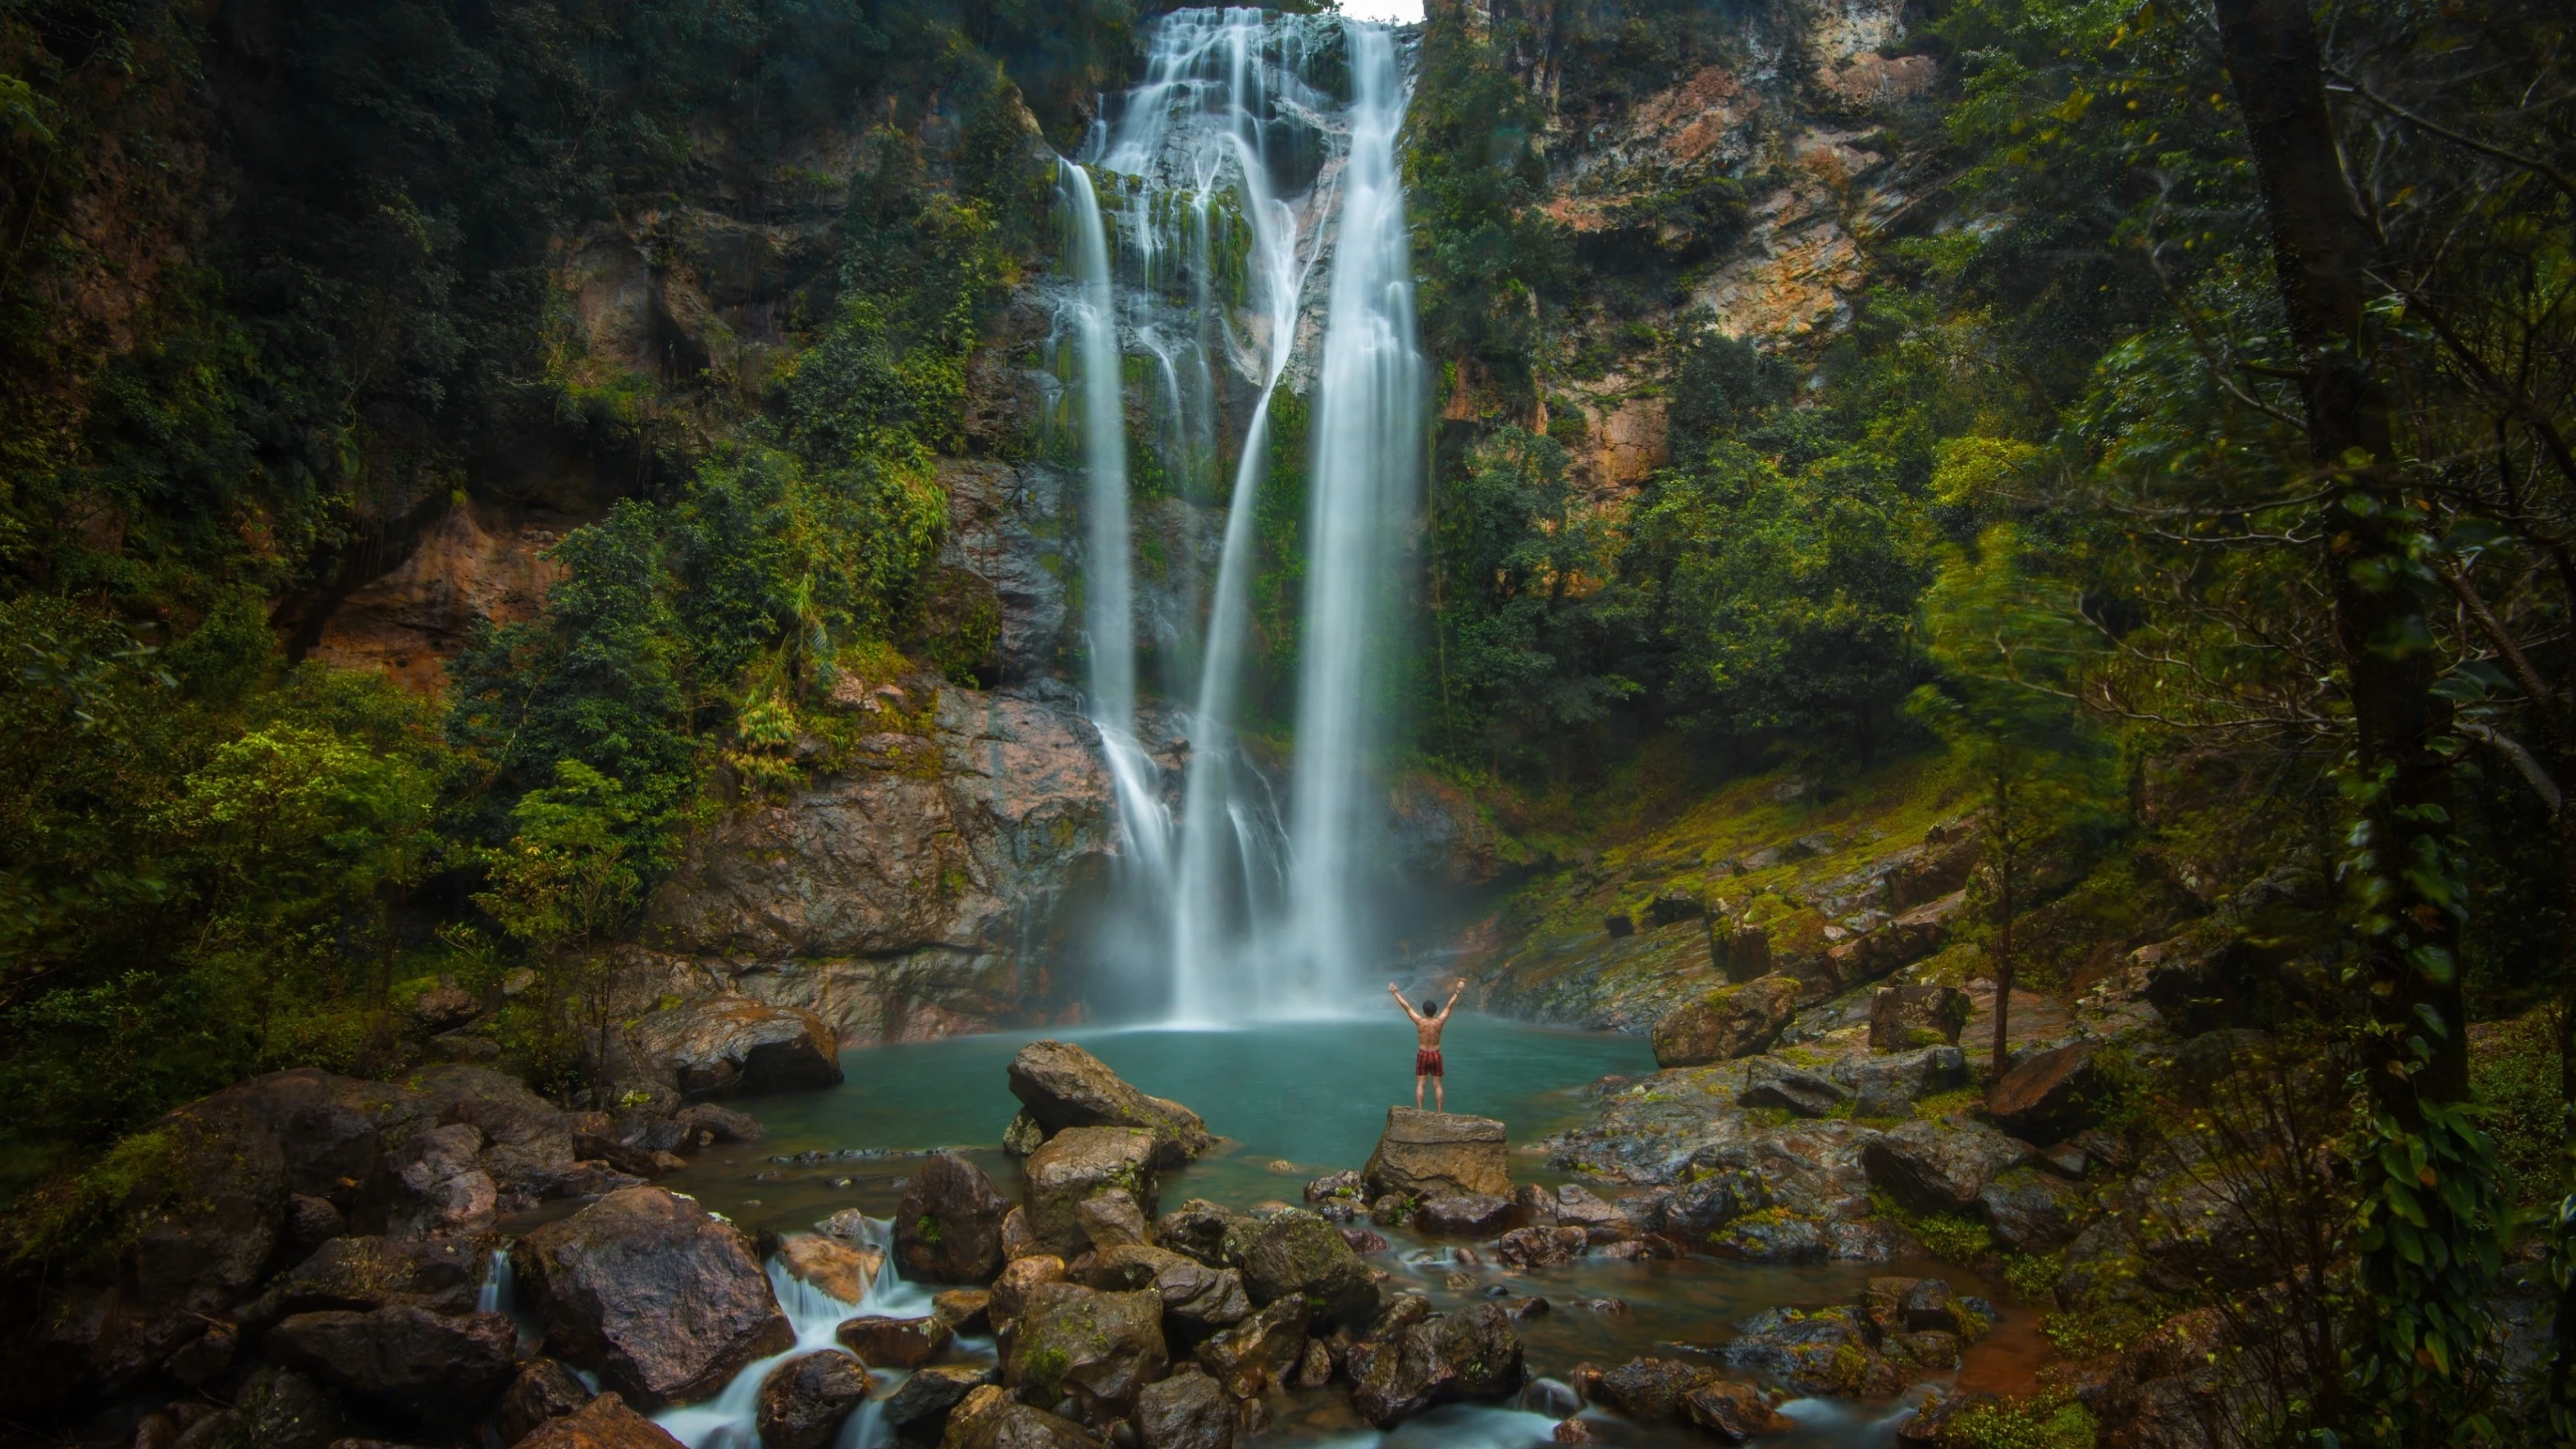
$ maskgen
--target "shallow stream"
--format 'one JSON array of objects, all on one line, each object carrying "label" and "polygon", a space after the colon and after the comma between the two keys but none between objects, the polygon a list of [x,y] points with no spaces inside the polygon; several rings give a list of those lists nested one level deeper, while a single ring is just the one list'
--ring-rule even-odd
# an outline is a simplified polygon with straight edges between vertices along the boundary
[{"label": "shallow stream", "polygon": [[[1145,1091],[1187,1104],[1228,1141],[1199,1162],[1160,1179],[1164,1210],[1196,1196],[1245,1210],[1263,1202],[1298,1202],[1308,1179],[1366,1163],[1390,1105],[1412,1103],[1412,1030],[1400,1019],[1269,1024],[1229,1031],[1143,1029],[1064,1032]],[[832,1090],[738,1101],[767,1127],[762,1143],[711,1149],[666,1182],[751,1229],[800,1232],[842,1207],[889,1217],[917,1154],[936,1147],[959,1150],[985,1168],[1006,1195],[1018,1195],[1018,1165],[997,1146],[1017,1104],[1007,1091],[1005,1065],[1034,1032],[867,1048],[842,1054],[846,1083]],[[1561,1376],[1582,1361],[1608,1367],[1645,1353],[1673,1357],[1726,1339],[1738,1321],[1771,1306],[1851,1303],[1869,1276],[1893,1273],[1946,1277],[1965,1291],[1981,1291],[1962,1269],[1931,1262],[1779,1268],[1714,1260],[1624,1263],[1593,1259],[1526,1275],[1456,1260],[1457,1242],[1379,1228],[1393,1248],[1375,1261],[1445,1309],[1497,1291],[1547,1298],[1550,1310],[1520,1322],[1533,1376]],[[1566,1181],[1525,1145],[1585,1117],[1598,1078],[1655,1069],[1643,1040],[1462,1015],[1448,1031],[1449,1108],[1506,1122],[1516,1181]],[[1293,1394],[1263,1443],[1481,1446],[1490,1449],[1549,1443],[1553,1419],[1519,1410],[1452,1407],[1380,1436],[1351,1414],[1345,1385]],[[1802,1429],[1764,1442],[1786,1449],[1848,1449],[1888,1445],[1908,1407],[1804,1400],[1783,1407]],[[2034,1315],[2006,1308],[1994,1334],[1969,1351],[1963,1387],[2024,1388],[2039,1346]],[[1606,1444],[1708,1444],[1696,1430],[1649,1430],[1604,1419],[1591,1425]],[[683,1433],[699,1449],[723,1436]]]}]

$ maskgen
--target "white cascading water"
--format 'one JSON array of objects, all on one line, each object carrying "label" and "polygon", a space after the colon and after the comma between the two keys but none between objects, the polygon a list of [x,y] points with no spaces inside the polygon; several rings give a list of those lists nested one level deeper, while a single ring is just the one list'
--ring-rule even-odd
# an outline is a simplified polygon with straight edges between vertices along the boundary
[{"label": "white cascading water", "polygon": [[1082,379],[1082,427],[1087,475],[1084,628],[1089,671],[1089,716],[1099,732],[1119,814],[1129,841],[1131,879],[1144,890],[1168,879],[1168,816],[1158,797],[1154,766],[1137,739],[1133,588],[1123,396],[1116,299],[1100,206],[1090,177],[1082,166],[1067,164],[1060,169],[1072,219],[1072,257],[1078,286],[1071,304]]},{"label": "white cascading water", "polygon": [[[1088,473],[1084,617],[1093,703],[1125,836],[1121,956],[1157,965],[1170,1019],[1183,1024],[1350,1010],[1353,973],[1366,952],[1361,874],[1376,706],[1422,442],[1421,380],[1411,318],[1409,253],[1394,149],[1406,93],[1393,35],[1374,26],[1240,9],[1174,11],[1152,32],[1145,76],[1064,177],[1073,287],[1058,319],[1074,336],[1080,377],[1075,414]],[[1314,485],[1292,849],[1269,783],[1237,743],[1249,655],[1258,512],[1276,394],[1289,372],[1310,277],[1331,231],[1334,259],[1322,359],[1313,382]],[[1152,361],[1155,460],[1169,488],[1187,503],[1219,453],[1219,370],[1250,385],[1213,579],[1187,627],[1153,629],[1163,689],[1188,702],[1189,762],[1174,814],[1161,773],[1136,738],[1135,568],[1119,336]],[[1356,92],[1346,105],[1308,79],[1342,60]],[[1173,560],[1195,596],[1203,559]],[[1102,206],[1112,177],[1123,204]]]},{"label": "white cascading water", "polygon": [[[1358,966],[1370,953],[1371,775],[1406,542],[1417,508],[1424,388],[1412,314],[1409,250],[1396,148],[1407,92],[1394,35],[1379,26],[1240,10],[1177,10],[1154,29],[1144,78],[1063,177],[1074,285],[1060,316],[1076,342],[1078,421],[1087,480],[1084,622],[1092,702],[1124,835],[1121,957],[1158,966],[1170,1018],[1179,1024],[1350,1011]],[[1189,762],[1175,811],[1160,771],[1138,739],[1134,543],[1120,333],[1153,362],[1156,462],[1184,501],[1216,453],[1219,365],[1251,385],[1214,572],[1194,628],[1155,632],[1163,688],[1188,701]],[[1311,377],[1312,456],[1292,809],[1284,814],[1237,742],[1249,654],[1258,511],[1276,393],[1289,372],[1311,273],[1329,243],[1332,259],[1321,354]],[[1342,61],[1354,93],[1345,105],[1307,79],[1325,59]],[[1121,205],[1104,209],[1092,172],[1115,179]],[[1200,559],[1177,560],[1194,588]]]},{"label": "white cascading water", "polygon": [[1290,914],[1300,936],[1290,969],[1268,981],[1263,1004],[1274,1009],[1351,1009],[1367,934],[1370,893],[1362,888],[1376,836],[1371,770],[1381,736],[1407,531],[1418,514],[1426,390],[1413,305],[1410,248],[1396,147],[1408,96],[1392,37],[1383,28],[1353,24],[1348,59],[1354,89],[1323,349],[1316,380],[1293,807],[1293,867]]},{"label": "white cascading water", "polygon": [[[843,1352],[834,1334],[840,1323],[860,1313],[893,1317],[920,1317],[932,1313],[931,1292],[900,1278],[893,1265],[891,1220],[867,1219],[863,1245],[882,1255],[880,1265],[860,1304],[846,1303],[787,1273],[774,1259],[766,1270],[778,1303],[796,1333],[793,1347],[745,1366],[714,1399],[667,1409],[653,1416],[654,1421],[689,1449],[758,1449],[757,1411],[760,1385],[770,1370],[789,1358],[819,1351]],[[834,1449],[875,1449],[892,1438],[883,1422],[883,1403],[907,1375],[893,1370],[869,1370],[878,1391],[854,1411],[835,1437]],[[960,1341],[970,1351],[991,1352],[990,1341]]]}]

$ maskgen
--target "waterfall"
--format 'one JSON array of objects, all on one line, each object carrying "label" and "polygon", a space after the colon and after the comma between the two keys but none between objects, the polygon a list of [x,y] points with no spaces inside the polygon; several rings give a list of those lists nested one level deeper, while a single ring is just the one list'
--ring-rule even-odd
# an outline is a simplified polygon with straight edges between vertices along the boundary
[{"label": "waterfall", "polygon": [[1320,1008],[1348,1001],[1361,963],[1367,901],[1360,876],[1372,861],[1364,842],[1374,835],[1369,774],[1378,744],[1400,594],[1397,579],[1405,532],[1417,511],[1424,432],[1424,380],[1413,311],[1409,243],[1396,145],[1407,97],[1391,36],[1382,27],[1351,25],[1349,58],[1354,94],[1322,356],[1316,384],[1293,811],[1294,870],[1291,913],[1302,935],[1299,969],[1274,985],[1274,1004]]},{"label": "waterfall", "polygon": [[[1372,710],[1357,696],[1323,716],[1300,704],[1293,829],[1239,740],[1250,664],[1259,513],[1278,394],[1289,377],[1314,268],[1333,252],[1329,330],[1350,324],[1400,334],[1400,357],[1412,359],[1409,300],[1357,301],[1371,286],[1410,291],[1401,203],[1392,155],[1404,94],[1392,36],[1375,27],[1247,9],[1173,11],[1151,31],[1144,76],[1064,170],[1072,288],[1059,308],[1059,330],[1075,337],[1080,455],[1087,474],[1084,612],[1092,704],[1124,836],[1122,932],[1111,950],[1155,977],[1172,1020],[1187,1022],[1332,1008],[1327,982],[1345,976],[1361,950],[1356,933],[1327,938],[1291,926],[1309,903],[1353,911],[1356,853],[1345,840],[1318,857],[1332,873],[1316,877],[1302,865],[1315,829],[1361,829]],[[1152,477],[1183,509],[1225,509],[1211,580],[1195,547],[1164,563],[1191,605],[1177,625],[1156,629],[1154,677],[1164,696],[1184,703],[1188,758],[1176,798],[1138,737],[1134,519],[1120,360],[1122,334],[1140,359],[1151,359]],[[1377,574],[1332,570],[1333,585],[1383,595],[1421,442],[1420,379],[1407,375],[1366,421],[1386,458],[1343,460],[1334,503],[1375,509],[1371,520],[1331,518],[1329,530],[1370,532]],[[1346,391],[1380,385],[1402,369],[1385,345],[1358,344],[1383,365],[1332,361],[1347,346],[1328,332],[1311,400],[1320,461],[1325,433],[1373,410]],[[1310,598],[1306,632],[1337,650],[1328,681],[1379,669],[1386,610],[1368,597],[1330,611],[1326,634]],[[1347,105],[1314,81],[1345,61],[1358,93]],[[1310,717],[1327,721],[1333,748],[1316,757],[1303,739]],[[1350,775],[1340,788],[1309,791],[1317,766]],[[1326,528],[1309,527],[1310,578]],[[1221,456],[1234,449],[1230,483],[1218,494]]]}]

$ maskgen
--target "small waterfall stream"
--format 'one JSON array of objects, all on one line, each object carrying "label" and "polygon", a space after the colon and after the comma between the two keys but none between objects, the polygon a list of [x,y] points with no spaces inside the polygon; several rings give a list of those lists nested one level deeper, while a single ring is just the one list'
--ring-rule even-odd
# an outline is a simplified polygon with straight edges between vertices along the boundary
[{"label": "small waterfall stream", "polygon": [[[746,1365],[715,1398],[662,1411],[653,1420],[690,1449],[758,1449],[758,1399],[762,1381],[781,1361],[817,1351],[843,1352],[834,1334],[840,1322],[861,1313],[893,1317],[926,1317],[933,1309],[931,1292],[900,1277],[894,1268],[891,1219],[867,1219],[862,1244],[882,1256],[862,1303],[846,1303],[793,1276],[774,1258],[765,1268],[778,1303],[796,1334],[792,1348]],[[833,1449],[870,1449],[891,1439],[883,1423],[884,1402],[907,1376],[903,1371],[870,1369],[876,1391],[843,1422]]]},{"label": "small waterfall stream", "polygon": [[[1150,36],[1145,76],[1063,173],[1071,286],[1058,313],[1080,373],[1074,412],[1087,484],[1083,611],[1092,717],[1100,732],[1125,842],[1120,862],[1127,936],[1115,944],[1178,1023],[1346,1009],[1349,982],[1367,948],[1359,844],[1400,559],[1422,444],[1420,359],[1413,345],[1408,247],[1394,147],[1407,91],[1394,35],[1379,26],[1242,9],[1192,9],[1166,15]],[[1311,356],[1304,389],[1315,432],[1292,808],[1284,817],[1269,780],[1242,749],[1261,500],[1278,396],[1299,356],[1314,270],[1333,256],[1320,364]],[[1137,505],[1122,374],[1124,353],[1150,360],[1153,482],[1186,509],[1224,509],[1212,577],[1194,548],[1162,561],[1189,603],[1180,625],[1150,629],[1161,692],[1187,704],[1188,763],[1176,789],[1138,739]],[[1220,495],[1219,462],[1230,448],[1235,463]]]}]

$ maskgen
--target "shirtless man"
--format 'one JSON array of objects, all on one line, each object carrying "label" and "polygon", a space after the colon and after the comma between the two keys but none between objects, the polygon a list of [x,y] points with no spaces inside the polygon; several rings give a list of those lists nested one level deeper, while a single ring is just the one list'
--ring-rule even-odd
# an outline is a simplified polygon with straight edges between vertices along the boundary
[{"label": "shirtless man", "polygon": [[1417,1029],[1418,1047],[1415,1061],[1416,1079],[1416,1109],[1422,1106],[1423,1085],[1426,1078],[1432,1083],[1436,1110],[1445,1113],[1445,1072],[1440,1045],[1443,1030],[1449,1018],[1449,1013],[1467,983],[1461,978],[1455,982],[1446,1002],[1425,1000],[1419,1012],[1407,1001],[1393,982],[1387,988]]}]

